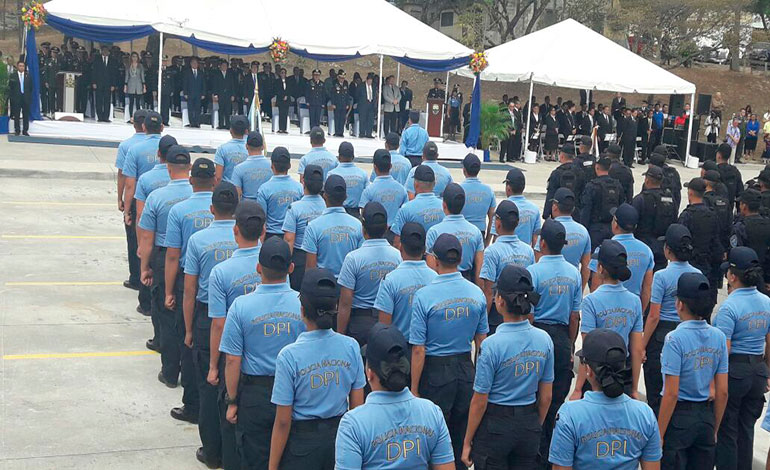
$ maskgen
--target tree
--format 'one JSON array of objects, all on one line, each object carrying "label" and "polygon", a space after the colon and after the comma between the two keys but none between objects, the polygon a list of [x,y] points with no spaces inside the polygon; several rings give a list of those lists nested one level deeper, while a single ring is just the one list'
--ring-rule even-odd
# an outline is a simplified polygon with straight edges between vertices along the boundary
[{"label": "tree", "polygon": [[571,18],[592,29],[600,33],[604,32],[605,23],[611,12],[612,0],[571,0],[567,3],[565,12],[567,17]]},{"label": "tree", "polygon": [[521,24],[526,23],[522,36],[531,33],[535,28],[538,21],[547,8],[553,2],[550,0],[519,0],[515,1],[507,0],[482,0],[488,9],[489,25],[489,29],[498,34],[499,43],[505,43],[517,37],[517,27]]},{"label": "tree", "polygon": [[759,16],[762,22],[764,30],[767,31],[770,29],[770,0],[754,0],[751,6],[751,11]]}]

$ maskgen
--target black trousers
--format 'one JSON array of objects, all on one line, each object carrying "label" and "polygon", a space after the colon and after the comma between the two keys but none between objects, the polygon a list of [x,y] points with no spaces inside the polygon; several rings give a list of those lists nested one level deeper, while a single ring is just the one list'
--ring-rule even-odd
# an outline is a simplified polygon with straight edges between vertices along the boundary
[{"label": "black trousers", "polygon": [[221,436],[222,458],[222,462],[224,470],[241,470],[242,460],[238,450],[236,432],[236,425],[229,422],[226,418],[227,404],[225,403],[226,389],[225,366],[226,356],[223,352],[219,357],[218,365],[219,371],[219,381],[217,397],[217,402],[219,413],[219,423]]},{"label": "black trousers", "polygon": [[335,440],[340,417],[335,418],[301,421],[293,421],[286,447],[283,454],[279,468],[283,470],[333,470],[335,466]]},{"label": "black trousers", "polygon": [[222,461],[222,438],[220,429],[218,397],[218,387],[208,383],[207,379],[209,371],[210,357],[210,330],[211,320],[208,316],[208,305],[196,300],[194,317],[193,336],[193,358],[196,374],[199,398],[199,415],[198,428],[204,454],[208,462],[213,463]]},{"label": "black trousers", "polygon": [[14,121],[14,127],[15,133],[24,132],[28,132],[29,128],[29,117],[30,103],[24,103],[26,102],[19,103],[11,102],[11,116]]},{"label": "black trousers", "polygon": [[558,410],[564,402],[569,392],[574,374],[572,364],[572,342],[569,336],[569,325],[555,324],[546,324],[535,321],[534,326],[548,333],[554,343],[554,377],[552,397],[552,401],[543,424],[543,430],[540,443],[540,468],[551,468],[548,459],[550,444]]},{"label": "black trousers", "polygon": [[674,330],[678,324],[677,322],[660,320],[647,346],[646,353],[647,358],[643,366],[644,372],[645,387],[646,391],[648,404],[657,415],[660,407],[661,399],[661,394],[663,387],[663,379],[661,373],[661,355],[665,337],[669,332]]},{"label": "black trousers", "polygon": [[495,333],[496,329],[499,325],[503,323],[503,319],[501,314],[496,310],[496,305],[493,303],[489,312],[488,315],[489,332],[488,335],[491,335]]},{"label": "black trousers", "polygon": [[358,137],[371,137],[374,124],[373,119],[373,107],[370,105],[363,105],[359,104],[358,108],[359,122]]},{"label": "black trousers", "polygon": [[591,248],[592,252],[601,244],[603,240],[607,239],[611,239],[613,235],[611,228],[611,223],[605,223],[597,222],[589,224],[588,230],[591,241]]},{"label": "black trousers", "polygon": [[351,208],[345,207],[345,209],[346,213],[352,216],[360,219],[361,215],[360,212],[360,208],[356,207]]},{"label": "black trousers", "polygon": [[201,105],[202,107],[201,99],[197,97],[188,96],[187,106],[189,123],[191,127],[200,127]]},{"label": "black trousers", "polygon": [[111,92],[109,86],[105,87],[99,87],[95,90],[96,108],[96,113],[99,121],[109,121],[111,117],[110,114],[111,96]]},{"label": "black trousers", "polygon": [[629,167],[633,164],[635,153],[636,141],[634,140],[632,141],[624,141],[622,144],[622,158],[625,165]]},{"label": "black trousers", "polygon": [[138,297],[139,305],[143,310],[148,311],[151,309],[151,295],[150,288],[141,284],[141,267],[140,260],[137,255],[138,243],[136,231],[136,200],[133,199],[131,205],[129,212],[131,219],[131,225],[124,225],[127,242],[127,254],[129,269],[129,283],[139,286]]},{"label": "black trousers", "polygon": [[230,116],[232,112],[232,103],[229,97],[221,97],[218,102],[219,106],[218,113],[218,128],[229,128],[230,120]]},{"label": "black trousers", "polygon": [[162,120],[164,125],[167,126],[169,125],[170,111],[171,106],[173,97],[168,95],[163,95],[160,100],[160,104]]},{"label": "black trousers", "polygon": [[240,382],[241,386],[239,391],[238,416],[235,433],[237,446],[240,450],[242,470],[264,470],[268,468],[272,430],[275,418],[275,405],[271,404],[271,399],[274,377],[266,377],[242,375]]},{"label": "black trousers", "polygon": [[391,112],[385,112],[383,120],[383,134],[386,135],[390,132],[398,132],[398,112],[395,111]]},{"label": "black trousers", "polygon": [[717,470],[751,470],[753,459],[754,427],[757,420],[761,416],[764,406],[764,393],[767,385],[768,375],[768,370],[761,355],[731,354],[729,360],[728,400],[724,415],[719,429],[716,450],[716,464]]},{"label": "black trousers", "polygon": [[505,406],[489,403],[473,441],[472,458],[475,470],[530,470],[535,468],[541,434],[541,427],[536,404],[521,406]]},{"label": "black trousers", "polygon": [[197,373],[193,359],[193,349],[188,347],[184,343],[185,324],[182,303],[183,305],[184,273],[180,271],[177,277],[174,289],[176,303],[174,311],[176,320],[177,330],[180,334],[176,339],[180,357],[181,384],[183,388],[182,402],[188,413],[197,416],[199,413],[199,398]]},{"label": "black trousers", "polygon": [[282,102],[278,104],[279,116],[279,131],[286,131],[288,127],[288,120],[289,102]]},{"label": "black trousers", "polygon": [[470,403],[473,393],[473,383],[475,375],[475,369],[469,353],[450,356],[426,356],[424,367],[419,386],[419,393],[422,397],[430,400],[441,408],[448,427],[454,453],[456,470],[467,470],[466,466],[461,462],[462,450],[468,419]]},{"label": "black trousers", "polygon": [[321,122],[322,105],[309,105],[309,116],[311,129],[313,127],[320,126]]},{"label": "black trousers", "polygon": [[352,308],[347,329],[347,335],[353,338],[362,346],[367,344],[369,335],[371,328],[378,322],[378,315],[376,310],[370,308],[368,309]]},{"label": "black trousers", "polygon": [[158,327],[156,334],[156,338],[161,356],[161,372],[167,381],[174,384],[178,383],[180,371],[180,356],[181,352],[178,345],[179,332],[175,312],[165,307],[165,262],[166,248],[154,246],[150,264],[153,271],[153,285],[151,289],[152,299],[151,313],[153,318],[153,324],[157,323]]},{"label": "black trousers", "polygon": [[712,469],[714,465],[715,444],[714,439],[714,414],[712,402],[690,402],[678,401],[664,438],[663,453],[661,464],[661,470],[695,470]]},{"label": "black trousers", "polygon": [[422,155],[407,155],[406,157],[410,162],[413,168],[418,166],[421,164],[422,160]]},{"label": "black trousers", "polygon": [[289,276],[291,288],[299,293],[299,291],[305,271],[306,259],[307,253],[299,248],[294,248],[292,256],[292,261],[294,264],[294,270]]},{"label": "black trousers", "polygon": [[346,120],[347,111],[345,106],[336,106],[333,112],[334,114],[334,135],[340,137],[344,135],[345,124]]}]

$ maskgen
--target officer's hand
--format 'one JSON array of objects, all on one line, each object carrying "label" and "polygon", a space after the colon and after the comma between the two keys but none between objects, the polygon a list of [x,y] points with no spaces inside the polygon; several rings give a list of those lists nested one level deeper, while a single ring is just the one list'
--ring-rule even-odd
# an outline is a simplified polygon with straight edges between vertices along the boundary
[{"label": "officer's hand", "polygon": [[123,88],[124,93],[127,93],[127,86],[124,86],[124,90]]},{"label": "officer's hand", "polygon": [[639,395],[637,390],[636,390],[631,393],[631,398],[636,399],[634,400],[639,400]]},{"label": "officer's hand", "polygon": [[124,212],[124,204],[122,198],[118,198],[118,209],[120,212]]},{"label": "officer's hand", "polygon": [[712,380],[709,386],[709,396],[708,401],[714,401],[715,399],[715,384]]},{"label": "officer's hand", "polygon": [[172,293],[171,295],[167,295],[165,298],[164,304],[167,309],[172,310],[175,308],[175,297]]},{"label": "officer's hand", "polygon": [[227,421],[233,424],[237,424],[237,414],[238,406],[235,404],[229,404],[226,413],[226,417]]},{"label": "officer's hand", "polygon": [[201,100],[204,100],[206,98],[205,95],[201,95]]},{"label": "officer's hand", "polygon": [[92,84],[92,88],[95,89],[97,88],[97,85],[96,84]]},{"label": "officer's hand", "polygon": [[330,108],[332,111],[336,109],[336,105],[330,105]]},{"label": "officer's hand", "polygon": [[141,276],[141,281],[145,286],[149,287],[152,285],[153,277],[153,273],[152,269],[149,269],[145,271],[142,271]]},{"label": "officer's hand", "polygon": [[214,386],[218,385],[219,381],[218,374],[218,369],[212,368],[210,368],[207,378],[207,382],[210,384]]},{"label": "officer's hand", "polygon": [[186,332],[185,335],[184,343],[188,348],[192,348],[193,344],[193,339],[192,332]]},{"label": "officer's hand", "polygon": [[462,463],[469,467],[473,466],[473,461],[472,461],[470,456],[471,450],[471,445],[466,443],[463,447],[463,449],[461,459]]},{"label": "officer's hand", "polygon": [[234,102],[235,101],[235,97],[233,96],[231,96],[231,102]]},{"label": "officer's hand", "polygon": [[113,86],[111,86],[110,89],[110,91],[115,91],[115,87]]},{"label": "officer's hand", "polygon": [[130,216],[129,212],[125,211],[125,207],[124,209],[124,224],[128,226],[131,226],[132,224],[131,216]]}]

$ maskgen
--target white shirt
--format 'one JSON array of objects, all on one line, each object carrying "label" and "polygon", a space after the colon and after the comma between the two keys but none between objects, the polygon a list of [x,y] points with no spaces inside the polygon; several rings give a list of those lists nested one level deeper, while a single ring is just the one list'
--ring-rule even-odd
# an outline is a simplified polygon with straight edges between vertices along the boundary
[{"label": "white shirt", "polygon": [[371,85],[367,83],[367,99],[368,101],[372,101],[372,89]]},{"label": "white shirt", "polygon": [[23,95],[25,91],[24,88],[24,73],[20,72],[18,72],[20,85],[20,91]]}]

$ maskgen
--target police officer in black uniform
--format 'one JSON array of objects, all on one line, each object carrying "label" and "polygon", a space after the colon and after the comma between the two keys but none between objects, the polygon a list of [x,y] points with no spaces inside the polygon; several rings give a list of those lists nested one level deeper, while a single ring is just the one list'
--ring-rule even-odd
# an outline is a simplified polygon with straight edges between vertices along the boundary
[{"label": "police officer in black uniform", "polygon": [[624,164],[620,159],[622,149],[616,144],[612,144],[607,147],[606,155],[611,161],[609,176],[619,181],[623,187],[625,198],[624,202],[631,204],[634,192],[634,178],[631,169]]},{"label": "police officer in black uniform", "polygon": [[624,191],[619,181],[609,176],[610,160],[606,158],[600,158],[595,167],[597,178],[587,183],[581,197],[580,222],[588,229],[591,240],[592,250],[599,246],[604,239],[612,238],[611,224],[613,217],[610,211],[620,205],[625,199]]},{"label": "police officer in black uniform", "polygon": [[[701,167],[701,172],[700,174],[701,178],[705,178],[707,172],[710,171],[718,171],[718,164],[714,161],[708,160],[703,163]],[[725,198],[729,198],[729,193],[727,188],[722,181],[720,173],[720,177],[718,182],[714,182],[713,187],[713,191],[718,194],[725,197]]]},{"label": "police officer in black uniform", "polygon": [[161,114],[164,126],[169,126],[170,111],[173,101],[177,78],[179,71],[172,65],[168,65],[168,56],[164,57],[162,75],[162,85],[160,101]]},{"label": "police officer in black uniform", "polygon": [[47,91],[47,111],[52,114],[57,111],[57,98],[58,94],[57,85],[57,76],[61,68],[59,57],[59,48],[54,46],[50,49],[51,55],[45,62],[45,69],[43,72],[44,80],[42,85]]},{"label": "police officer in black uniform", "polygon": [[312,78],[307,84],[307,100],[309,108],[310,120],[310,124],[311,128],[320,126],[321,120],[322,109],[327,99],[323,81],[320,79],[321,73],[320,69],[314,69],[312,73]]},{"label": "police officer in black uniform", "polygon": [[335,136],[342,137],[344,132],[347,114],[349,107],[349,85],[345,78],[346,74],[341,68],[337,73],[337,78],[331,88],[330,100],[334,112]]},{"label": "police officer in black uniform", "polygon": [[442,87],[441,89],[442,81],[440,78],[434,78],[433,83],[434,87],[429,90],[427,97],[429,99],[438,99],[445,100],[446,98],[445,90]]},{"label": "police officer in black uniform", "polygon": [[720,194],[716,191],[717,184],[720,184],[720,174],[716,171],[711,170],[706,172],[702,179],[706,184],[706,191],[704,194],[704,199],[709,206],[712,207],[717,214],[719,220],[720,238],[722,245],[726,250],[729,246],[729,242],[730,234],[733,223],[733,215],[732,206],[727,197]]},{"label": "police officer in black uniform", "polygon": [[678,220],[678,214],[673,197],[670,190],[661,188],[661,184],[664,176],[662,168],[655,166],[650,166],[644,174],[645,178],[642,192],[633,198],[632,204],[639,214],[639,221],[634,233],[635,237],[649,246],[654,255],[655,262],[654,271],[657,271],[665,267],[667,263],[663,248],[663,242],[658,239],[665,236],[667,228]]},{"label": "police officer in black uniform", "polygon": [[[747,189],[739,198],[740,217],[733,226],[730,238],[730,248],[745,246],[752,248],[757,254],[760,266],[763,270],[764,284],[770,284],[770,218],[760,215],[761,201],[761,195],[757,190]],[[767,292],[766,288],[759,291]]]},{"label": "police officer in black uniform", "polygon": [[760,192],[761,198],[760,214],[766,217],[770,216],[770,170],[766,168],[760,172],[757,178],[758,188]]},{"label": "police officer in black uniform", "polygon": [[649,166],[659,166],[663,171],[664,177],[661,186],[662,188],[670,190],[674,198],[677,211],[679,211],[681,204],[681,195],[682,187],[680,175],[677,170],[666,163],[666,149],[664,145],[660,145],[655,147],[649,159]]},{"label": "police officer in black uniform", "polygon": [[[561,164],[551,172],[547,181],[547,191],[545,203],[543,211],[543,219],[547,219],[551,217],[551,211],[553,199],[556,192],[559,188],[565,187],[571,190],[575,195],[575,199],[579,204],[585,185],[584,173],[579,163],[575,162],[575,152],[574,147],[571,143],[567,143],[562,148],[559,155],[559,160]],[[576,210],[572,217],[579,216],[579,212]]]},{"label": "police officer in black uniform", "polygon": [[729,201],[731,210],[734,204],[738,210],[738,199],[743,191],[743,184],[741,174],[737,167],[729,163],[729,159],[731,154],[731,148],[728,144],[724,143],[718,147],[716,156],[717,170],[721,174],[721,179],[727,188]]},{"label": "police officer in black uniform", "polygon": [[596,162],[596,159],[594,155],[591,151],[592,145],[591,137],[583,135],[579,140],[578,154],[575,159],[575,161],[582,169],[584,173],[584,179],[586,183],[592,180],[596,177],[594,166]]}]

